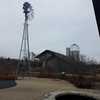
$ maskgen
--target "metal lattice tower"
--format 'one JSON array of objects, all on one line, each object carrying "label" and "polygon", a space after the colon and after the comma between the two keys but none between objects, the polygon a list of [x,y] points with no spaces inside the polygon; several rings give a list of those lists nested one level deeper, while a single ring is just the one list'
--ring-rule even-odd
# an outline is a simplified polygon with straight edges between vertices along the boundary
[{"label": "metal lattice tower", "polygon": [[31,70],[30,57],[29,42],[28,26],[28,22],[30,15],[31,13],[32,15],[32,10],[33,12],[32,7],[30,4],[31,3],[25,2],[23,5],[24,15],[25,13],[25,19],[23,33],[22,38],[21,47],[20,51],[18,64],[16,73],[18,77],[19,76],[25,77],[23,76],[30,74]]}]

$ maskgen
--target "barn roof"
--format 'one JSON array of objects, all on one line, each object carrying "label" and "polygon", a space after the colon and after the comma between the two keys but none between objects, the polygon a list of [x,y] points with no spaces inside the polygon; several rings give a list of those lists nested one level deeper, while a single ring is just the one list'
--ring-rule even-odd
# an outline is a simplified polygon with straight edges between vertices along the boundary
[{"label": "barn roof", "polygon": [[73,61],[72,60],[72,58],[64,55],[65,54],[58,53],[50,50],[46,50],[44,51],[35,57],[37,58],[41,58],[43,56],[48,56],[49,57],[54,56],[58,58],[67,62]]}]

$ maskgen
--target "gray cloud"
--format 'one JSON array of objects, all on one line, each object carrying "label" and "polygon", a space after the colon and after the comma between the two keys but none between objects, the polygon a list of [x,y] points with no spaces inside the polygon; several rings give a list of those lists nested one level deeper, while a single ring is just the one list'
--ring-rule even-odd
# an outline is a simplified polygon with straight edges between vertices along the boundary
[{"label": "gray cloud", "polygon": [[[100,57],[100,52],[99,54],[100,48],[100,41],[96,24],[92,3],[90,0],[26,0],[30,2],[34,8],[34,19],[29,24],[30,45],[30,50],[36,53],[39,53],[45,49],[49,49],[63,53],[65,53],[65,48],[73,43],[75,43],[79,44],[82,53],[87,55],[96,57],[99,61]],[[0,4],[0,30],[0,56],[18,57],[20,46],[21,38],[23,30],[24,17],[22,7],[22,5],[25,0],[17,0],[16,1],[12,0],[3,0]]]}]

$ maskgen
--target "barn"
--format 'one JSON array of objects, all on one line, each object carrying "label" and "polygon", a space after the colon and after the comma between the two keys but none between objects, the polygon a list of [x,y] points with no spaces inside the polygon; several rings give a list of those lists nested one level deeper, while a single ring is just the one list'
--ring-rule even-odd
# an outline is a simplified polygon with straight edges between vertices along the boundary
[{"label": "barn", "polygon": [[36,56],[36,57],[40,59],[42,69],[46,71],[46,72],[53,73],[59,73],[66,72],[67,74],[82,73],[92,71],[92,67],[88,66],[87,66],[84,64],[80,62],[77,62],[74,60],[69,56],[64,55],[50,50],[45,50],[45,51]]}]

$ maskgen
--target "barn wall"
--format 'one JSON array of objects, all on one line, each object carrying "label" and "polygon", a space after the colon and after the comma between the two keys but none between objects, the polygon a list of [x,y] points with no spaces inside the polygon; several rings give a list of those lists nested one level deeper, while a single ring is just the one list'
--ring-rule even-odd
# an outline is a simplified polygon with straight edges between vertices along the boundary
[{"label": "barn wall", "polygon": [[72,69],[70,64],[56,57],[54,57],[48,60],[46,65],[46,69],[51,72],[63,72],[72,73],[73,71],[73,69]]}]

